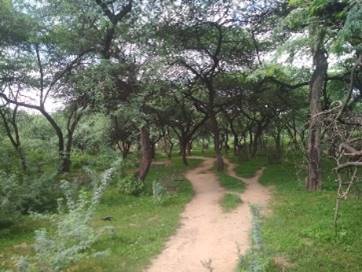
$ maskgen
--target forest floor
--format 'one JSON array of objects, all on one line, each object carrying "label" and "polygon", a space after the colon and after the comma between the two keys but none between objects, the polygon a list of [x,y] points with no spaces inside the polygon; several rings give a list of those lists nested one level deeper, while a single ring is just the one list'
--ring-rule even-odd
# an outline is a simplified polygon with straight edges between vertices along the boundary
[{"label": "forest floor", "polygon": [[250,210],[249,205],[256,205],[263,210],[266,208],[271,196],[270,190],[258,183],[258,179],[262,174],[262,170],[257,171],[256,175],[251,178],[241,178],[236,175],[233,164],[229,161],[225,160],[228,175],[248,184],[244,193],[239,193],[242,201],[238,207],[227,213],[220,207],[220,201],[228,191],[219,184],[218,179],[213,170],[215,160],[212,158],[204,158],[203,163],[198,167],[188,171],[185,176],[192,184],[195,194],[193,199],[187,205],[181,216],[181,223],[179,228],[175,234],[166,243],[165,248],[159,256],[155,258],[147,270],[148,272],[165,271],[178,271],[182,272],[191,271],[221,271],[226,272],[235,270],[238,264],[241,255],[245,254],[250,247],[250,235],[252,224],[252,216]]}]

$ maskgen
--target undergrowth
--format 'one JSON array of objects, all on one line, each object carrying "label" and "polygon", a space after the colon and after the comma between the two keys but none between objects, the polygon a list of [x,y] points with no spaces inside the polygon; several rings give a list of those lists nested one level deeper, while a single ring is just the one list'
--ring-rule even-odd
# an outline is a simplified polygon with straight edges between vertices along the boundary
[{"label": "undergrowth", "polygon": [[[188,169],[195,167],[201,160],[189,159],[190,167],[185,167],[179,157],[175,157],[170,165],[153,165],[145,182],[143,193],[136,195],[121,194],[115,180],[105,192],[102,201],[96,210],[91,223],[92,228],[101,229],[107,226],[112,226],[112,235],[103,236],[92,245],[90,251],[85,251],[91,254],[98,252],[107,252],[107,254],[90,258],[84,258],[76,262],[68,268],[66,272],[79,271],[125,271],[129,272],[142,271],[152,258],[160,252],[166,240],[176,230],[179,220],[179,216],[185,205],[192,197],[193,192],[191,184],[181,174]],[[34,241],[34,230],[50,226],[50,222],[46,219],[33,219],[24,215],[21,220],[10,226],[0,229],[0,267],[7,269],[14,269],[15,263],[11,256],[20,255],[31,255],[33,251],[31,245]],[[168,192],[158,195],[154,195],[152,184],[158,184]]]},{"label": "undergrowth", "polygon": [[[343,203],[339,229],[336,234],[333,225],[333,216],[336,193],[336,186],[332,172],[333,163],[327,160],[323,160],[323,183],[322,190],[318,192],[307,192],[304,187],[305,172],[299,172],[298,160],[294,158],[286,158],[281,164],[267,164],[260,181],[263,185],[272,186],[273,196],[271,205],[272,211],[271,215],[263,219],[261,227],[261,234],[263,242],[263,252],[265,259],[269,260],[263,271],[295,271],[302,272],[315,271],[328,272],[332,271],[351,272],[362,271],[362,257],[360,253],[362,249],[362,216],[361,203],[357,195],[353,195]],[[245,163],[238,164],[238,173],[242,172]],[[245,164],[249,165],[260,165],[261,159],[257,158],[257,162]]]}]

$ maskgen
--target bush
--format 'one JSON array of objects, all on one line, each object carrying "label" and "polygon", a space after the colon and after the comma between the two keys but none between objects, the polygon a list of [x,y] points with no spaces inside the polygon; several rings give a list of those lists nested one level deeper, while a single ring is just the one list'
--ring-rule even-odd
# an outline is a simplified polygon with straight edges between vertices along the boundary
[{"label": "bush", "polygon": [[[22,257],[18,260],[17,264],[19,271],[61,271],[74,262],[87,255],[86,251],[98,238],[100,234],[90,225],[90,221],[103,194],[111,179],[114,169],[110,168],[100,175],[93,176],[93,193],[81,190],[76,200],[73,196],[75,195],[74,189],[69,182],[63,181],[61,187],[64,193],[64,198],[58,200],[58,213],[54,215],[45,216],[47,218],[53,222],[55,228],[54,232],[49,232],[44,229],[37,230],[35,234],[35,244],[34,242],[35,255],[31,257]],[[43,217],[44,215],[34,215]]]},{"label": "bush", "polygon": [[83,166],[87,166],[95,170],[99,170],[102,171],[109,168],[109,166],[120,156],[117,152],[110,148],[102,148],[96,155],[94,154],[90,154],[78,149],[74,149],[74,150],[71,155],[72,163],[72,168],[75,169],[79,169],[83,167]]},{"label": "bush", "polygon": [[45,174],[38,178],[32,178],[28,176],[25,176],[10,174],[0,171],[0,217],[9,221],[13,220],[21,214],[27,213],[31,211],[41,212],[54,210],[56,206],[56,200],[60,195],[59,187],[54,182],[55,173]]},{"label": "bush", "polygon": [[21,210],[22,202],[22,188],[18,178],[14,175],[9,175],[1,171],[0,174],[0,220],[2,221],[6,220],[7,222],[17,215],[18,215]]},{"label": "bush", "polygon": [[153,197],[157,202],[161,203],[167,200],[167,196],[168,196],[166,188],[159,182],[155,181],[153,181],[152,186],[152,193]]},{"label": "bush", "polygon": [[126,169],[132,168],[132,161],[124,160],[120,159],[118,164],[115,169],[115,171],[113,177],[113,183],[115,183],[120,193],[128,195],[139,195],[144,189],[144,182],[136,178],[134,174],[129,174]]},{"label": "bush", "polygon": [[22,213],[35,212],[50,212],[56,210],[57,204],[57,199],[62,196],[62,192],[60,186],[56,179],[57,175],[56,171],[45,173],[39,177],[34,178],[28,177],[23,185],[23,192]]},{"label": "bush", "polygon": [[119,178],[117,184],[118,189],[120,193],[130,195],[136,195],[140,194],[143,190],[144,188],[144,184],[141,180],[137,179],[134,175],[125,175],[127,176],[121,177]]}]

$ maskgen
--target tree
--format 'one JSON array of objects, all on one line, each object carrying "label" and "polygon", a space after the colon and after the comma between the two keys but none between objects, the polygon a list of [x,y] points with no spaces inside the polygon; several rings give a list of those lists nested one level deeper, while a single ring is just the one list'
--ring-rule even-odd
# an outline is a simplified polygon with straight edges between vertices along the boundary
[{"label": "tree", "polygon": [[22,146],[19,133],[18,123],[17,118],[18,120],[18,107],[17,105],[12,109],[8,107],[4,106],[0,109],[0,115],[4,125],[6,134],[15,150],[18,155],[23,172],[26,172],[28,168],[25,153]]},{"label": "tree", "polygon": [[348,1],[295,1],[288,3],[289,9],[285,18],[283,18],[283,23],[288,34],[287,36],[294,38],[296,33],[304,35],[307,34],[308,40],[302,36],[296,39],[302,47],[310,52],[313,61],[312,66],[312,72],[309,83],[309,124],[307,146],[308,170],[308,177],[306,181],[306,188],[311,191],[318,190],[321,186],[322,181],[321,176],[320,162],[321,150],[320,142],[321,134],[318,116],[322,109],[322,104],[328,107],[327,83],[329,79],[328,74],[328,51],[332,51],[330,45],[336,41],[337,35],[336,35],[343,25],[345,20],[345,14],[348,5]]},{"label": "tree", "polygon": [[[222,82],[221,80],[223,73],[238,69],[252,65],[254,52],[250,33],[235,24],[230,14],[228,8],[231,3],[223,1],[223,5],[218,1],[211,1],[207,4],[196,1],[189,6],[189,14],[184,14],[178,13],[177,9],[173,10],[180,19],[171,23],[163,24],[159,32],[169,54],[170,72],[175,71],[179,71],[177,76],[179,81],[189,86],[183,93],[194,105],[198,110],[208,118],[208,123],[213,136],[217,165],[218,170],[222,170],[224,166],[222,155],[222,144],[220,136],[220,130],[218,122],[218,115],[221,111],[223,105],[227,103],[225,100],[225,96],[230,98],[227,92],[223,93],[218,89]],[[217,13],[224,14],[224,17],[215,19]]]}]

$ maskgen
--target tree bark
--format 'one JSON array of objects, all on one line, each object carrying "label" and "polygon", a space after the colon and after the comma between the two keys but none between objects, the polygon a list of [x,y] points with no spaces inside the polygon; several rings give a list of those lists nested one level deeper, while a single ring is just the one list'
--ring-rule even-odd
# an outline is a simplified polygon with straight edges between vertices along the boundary
[{"label": "tree bark", "polygon": [[130,152],[131,144],[131,143],[123,141],[121,141],[117,143],[117,146],[120,151],[122,154],[122,158],[125,159],[127,158]]},{"label": "tree bark", "polygon": [[187,155],[190,156],[191,156],[192,150],[192,141],[190,140],[191,141],[187,141],[187,146],[186,144],[187,148]]},{"label": "tree bark", "polygon": [[[66,143],[64,147],[63,148],[60,165],[60,172],[62,173],[69,172],[71,167],[71,155],[73,144],[73,136],[76,128],[83,114],[82,111],[84,108],[80,111],[78,106],[79,105],[75,104],[70,108],[70,111],[67,122],[67,132]],[[64,138],[62,141],[64,146]]]},{"label": "tree bark", "polygon": [[146,127],[142,127],[140,131],[140,136],[141,156],[140,165],[137,171],[136,176],[136,177],[142,181],[144,181],[148,173],[152,160],[152,148],[148,129]]},{"label": "tree bark", "polygon": [[152,159],[155,159],[156,155],[156,147],[155,146],[156,144],[151,142],[150,147],[151,147],[151,151]]},{"label": "tree bark", "polygon": [[256,155],[258,150],[258,146],[260,142],[260,138],[262,134],[262,130],[263,132],[261,125],[258,124],[256,130],[252,145],[252,151],[251,156],[254,158]]},{"label": "tree bark", "polygon": [[188,143],[186,139],[180,139],[180,143],[179,141],[180,147],[180,151],[184,165],[188,166],[187,154],[188,150],[187,152],[187,147]]},{"label": "tree bark", "polygon": [[214,148],[216,155],[216,166],[218,171],[222,171],[224,168],[224,163],[222,155],[220,139],[220,134],[218,125],[216,117],[216,115],[213,111],[210,115],[210,122],[214,140]]},{"label": "tree bark", "polygon": [[313,59],[314,69],[310,84],[310,114],[309,131],[307,147],[308,159],[308,177],[306,183],[306,189],[310,191],[315,191],[321,188],[320,154],[320,125],[318,115],[321,111],[321,98],[325,85],[328,66],[327,57],[323,44],[324,39],[322,35],[314,49]]},{"label": "tree bark", "polygon": [[171,141],[170,143],[167,154],[168,159],[171,159],[172,158],[172,154],[174,145]]}]

